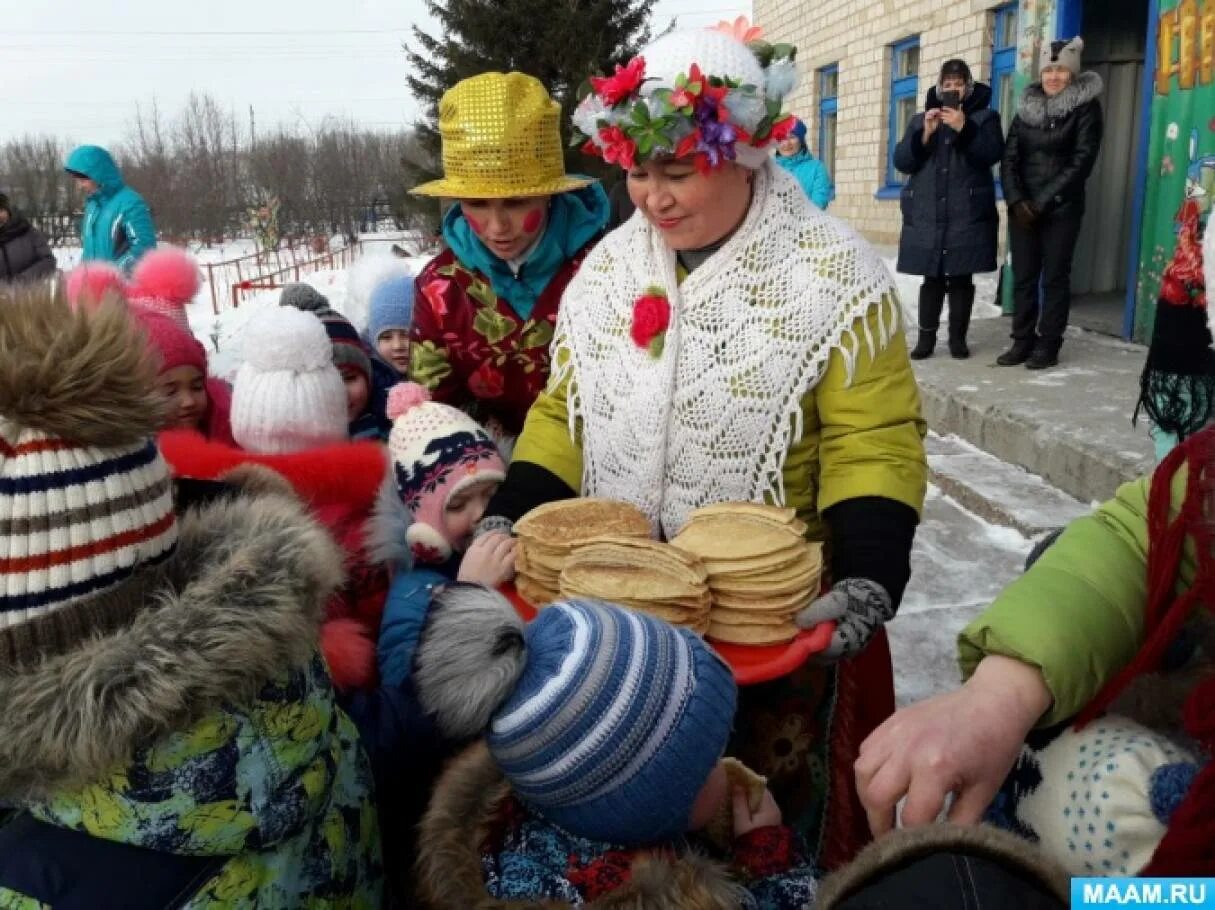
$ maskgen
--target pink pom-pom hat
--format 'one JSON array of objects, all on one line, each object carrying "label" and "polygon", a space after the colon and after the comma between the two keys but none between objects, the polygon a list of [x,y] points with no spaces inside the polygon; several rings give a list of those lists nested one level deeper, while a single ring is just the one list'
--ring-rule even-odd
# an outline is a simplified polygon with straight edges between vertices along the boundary
[{"label": "pink pom-pom hat", "polygon": [[66,292],[69,302],[74,308],[95,306],[108,296],[126,299],[126,285],[124,277],[120,270],[110,263],[98,262],[86,262],[71,270],[66,277]]},{"label": "pink pom-pom hat", "polygon": [[188,332],[189,327],[185,306],[192,301],[201,284],[199,269],[193,258],[179,247],[163,246],[150,252],[139,260],[133,272],[128,288],[128,298],[133,305],[156,311],[166,315]]},{"label": "pink pom-pom hat", "polygon": [[429,391],[423,386],[414,382],[403,382],[395,385],[390,391],[387,402],[386,411],[388,418],[393,421],[415,407],[432,400]]}]

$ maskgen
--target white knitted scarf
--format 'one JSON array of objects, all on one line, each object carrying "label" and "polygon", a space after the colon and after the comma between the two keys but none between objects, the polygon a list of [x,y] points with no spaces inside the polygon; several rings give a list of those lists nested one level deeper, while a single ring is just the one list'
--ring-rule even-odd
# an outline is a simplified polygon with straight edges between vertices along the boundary
[{"label": "white knitted scarf", "polygon": [[[553,344],[552,388],[568,377],[570,432],[581,434],[584,465],[583,494],[632,502],[648,515],[657,533],[673,537],[695,508],[718,501],[786,501],[782,471],[790,447],[803,436],[801,401],[821,378],[833,350],[843,354],[850,383],[857,358],[884,349],[899,328],[899,307],[890,275],[872,248],[844,223],[816,209],[792,177],[769,162],[756,172],[752,204],[741,226],[725,245],[678,285],[675,255],[640,212],[596,246],[564,293]],[[662,355],[655,359],[629,336],[635,302],[651,286],[662,287],[671,303],[671,318]],[[878,338],[865,326],[863,340],[852,331],[859,318],[878,308]]]}]

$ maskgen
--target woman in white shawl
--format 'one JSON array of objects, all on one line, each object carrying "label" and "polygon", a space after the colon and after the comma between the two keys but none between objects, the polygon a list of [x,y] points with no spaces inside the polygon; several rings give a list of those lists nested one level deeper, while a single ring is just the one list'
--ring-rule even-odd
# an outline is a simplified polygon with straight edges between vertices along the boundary
[{"label": "woman in white shawl", "polygon": [[894,708],[889,656],[882,625],[893,616],[909,575],[910,550],[926,486],[923,425],[891,278],[874,251],[846,225],[812,206],[793,178],[772,163],[770,150],[795,122],[780,107],[793,82],[793,48],[756,41],[758,30],[735,27],[734,35],[718,30],[677,32],[661,38],[610,77],[598,80],[573,117],[589,151],[627,169],[629,194],[638,211],[594,249],[564,295],[556,332],[552,378],[528,416],[506,483],[487,511],[482,527],[504,529],[539,503],[582,494],[631,501],[650,517],[656,534],[670,539],[696,507],[721,501],[768,501],[795,508],[814,538],[828,540],[833,588],[796,618],[802,627],[833,619],[838,628],[823,661],[777,683],[751,688],[741,700],[736,751],[769,775],[789,821],[811,836],[827,866],[843,861],[868,835],[849,770],[861,738]]}]

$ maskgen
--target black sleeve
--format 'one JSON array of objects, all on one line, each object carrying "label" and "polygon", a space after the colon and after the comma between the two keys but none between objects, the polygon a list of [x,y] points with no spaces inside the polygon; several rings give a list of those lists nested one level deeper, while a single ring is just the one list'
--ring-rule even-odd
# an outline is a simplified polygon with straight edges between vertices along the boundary
[{"label": "black sleeve", "polygon": [[971,167],[977,170],[984,171],[1001,162],[1004,150],[1004,139],[1000,122],[997,116],[984,119],[981,125],[976,125],[973,119],[968,119],[957,141],[958,148],[964,155]]},{"label": "black sleeve", "polygon": [[894,165],[898,171],[910,175],[917,173],[923,166],[932,153],[923,143],[923,115],[917,114],[911,121],[903,138],[896,147],[894,155]]},{"label": "black sleeve", "polygon": [[525,461],[514,461],[509,467],[505,480],[488,505],[484,518],[499,517],[515,522],[532,509],[548,502],[576,497],[577,493],[555,474],[537,464]]},{"label": "black sleeve", "polygon": [[832,579],[836,582],[846,578],[866,578],[883,586],[890,595],[896,608],[901,600],[910,576],[910,556],[918,519],[916,511],[906,504],[883,497],[862,497],[843,501],[822,513],[830,530]]},{"label": "black sleeve", "polygon": [[1000,177],[1006,204],[1009,209],[1025,198],[1025,192],[1021,178],[1020,143],[1019,128],[1020,122],[1019,117],[1014,117],[1005,141],[1000,170]]}]

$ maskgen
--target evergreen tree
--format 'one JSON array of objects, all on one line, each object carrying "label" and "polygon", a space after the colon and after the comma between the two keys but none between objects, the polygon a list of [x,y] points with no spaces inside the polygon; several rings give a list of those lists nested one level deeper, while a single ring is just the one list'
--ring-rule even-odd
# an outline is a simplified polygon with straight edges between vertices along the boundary
[{"label": "evergreen tree", "polygon": [[[561,128],[564,139],[570,137],[570,115],[577,103],[577,88],[592,74],[613,72],[615,65],[624,63],[649,41],[650,10],[656,0],[428,0],[428,8],[443,30],[439,38],[414,27],[415,46],[406,48],[410,72],[406,80],[411,91],[424,105],[426,121],[417,126],[427,161],[410,161],[407,176],[414,184],[438,175],[440,143],[437,128],[438,105],[442,94],[462,79],[489,71],[519,71],[537,77],[562,106]],[[569,148],[566,158],[568,172],[604,173],[603,164]]]}]

